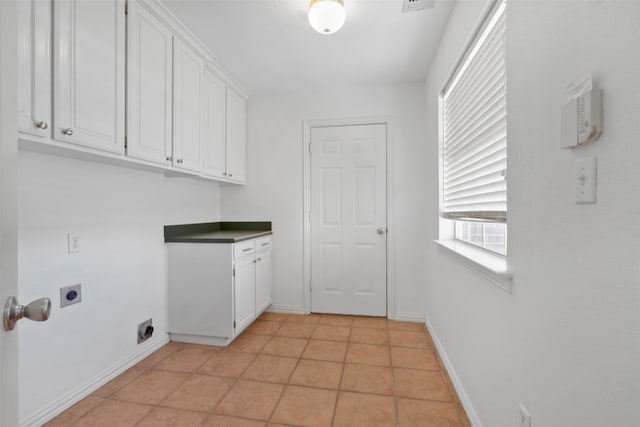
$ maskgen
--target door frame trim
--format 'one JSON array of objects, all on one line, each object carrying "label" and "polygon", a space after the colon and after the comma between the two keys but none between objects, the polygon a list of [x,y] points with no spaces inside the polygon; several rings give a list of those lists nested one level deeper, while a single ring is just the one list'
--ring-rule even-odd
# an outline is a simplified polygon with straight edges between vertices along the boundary
[{"label": "door frame trim", "polygon": [[396,319],[395,304],[395,272],[394,268],[395,240],[392,213],[393,189],[392,174],[392,119],[387,116],[371,116],[363,117],[317,120],[303,120],[303,281],[304,313],[308,315],[311,311],[311,230],[310,219],[311,197],[311,159],[309,147],[312,128],[319,127],[352,126],[382,124],[386,125],[386,202],[387,228],[386,263],[387,304],[387,318]]}]

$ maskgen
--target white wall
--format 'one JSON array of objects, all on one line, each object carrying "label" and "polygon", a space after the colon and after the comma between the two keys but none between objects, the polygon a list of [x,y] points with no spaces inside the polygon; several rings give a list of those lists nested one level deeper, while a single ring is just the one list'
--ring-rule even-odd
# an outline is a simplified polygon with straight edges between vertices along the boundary
[{"label": "white wall", "polygon": [[[219,221],[219,184],[183,178],[166,178],[162,175],[96,163],[20,151],[18,168],[19,260],[20,301],[24,303],[46,295],[52,299],[52,314],[47,322],[37,323],[24,320],[20,322],[20,419],[24,420],[150,345],[151,340],[138,346],[136,342],[136,325],[151,317],[155,326],[154,343],[166,336],[164,224]],[[82,303],[60,309],[59,287],[82,282]],[[80,237],[81,252],[67,254],[67,232],[77,233]]]},{"label": "white wall", "polygon": [[[638,170],[640,129],[640,57],[637,50],[640,39],[640,3],[631,1],[509,1],[507,14],[508,122],[509,267],[514,273],[511,296],[491,284],[434,245],[428,246],[427,263],[426,313],[484,427],[507,427],[518,425],[518,402],[522,402],[532,415],[533,426],[638,426],[640,421],[637,404],[640,400],[640,275],[640,182]],[[426,84],[428,144],[427,162],[428,238],[438,237],[438,183],[437,95],[480,16],[485,2],[458,1]],[[600,141],[569,151],[559,149],[560,107],[566,98],[565,84],[589,71],[604,90],[605,130]],[[598,156],[598,202],[594,205],[576,205],[574,201],[573,161],[592,155]]]},{"label": "white wall", "polygon": [[247,184],[244,188],[222,187],[221,192],[222,217],[227,220],[271,220],[273,224],[273,303],[276,308],[297,311],[303,311],[303,121],[310,120],[353,118],[372,116],[389,116],[392,121],[391,135],[393,176],[390,184],[393,194],[392,212],[394,225],[389,238],[395,239],[396,253],[395,257],[396,315],[422,317],[424,241],[425,229],[423,221],[425,202],[419,195],[428,176],[424,163],[426,153],[424,142],[424,86],[420,84],[401,85],[290,95],[252,97],[249,104]]}]

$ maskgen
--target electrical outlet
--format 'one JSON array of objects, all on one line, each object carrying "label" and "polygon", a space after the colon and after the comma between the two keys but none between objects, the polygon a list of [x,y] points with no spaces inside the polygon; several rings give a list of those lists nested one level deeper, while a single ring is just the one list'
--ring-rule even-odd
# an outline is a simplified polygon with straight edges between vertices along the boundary
[{"label": "electrical outlet", "polygon": [[78,234],[72,233],[68,233],[68,253],[75,253],[80,252],[80,238]]},{"label": "electrical outlet", "polygon": [[145,341],[151,337],[153,333],[154,329],[152,325],[152,319],[148,319],[137,326],[137,343],[139,344]]},{"label": "electrical outlet", "polygon": [[60,288],[60,307],[62,308],[74,304],[81,302],[81,284],[80,283],[62,288]]},{"label": "electrical outlet", "polygon": [[520,402],[519,406],[520,414],[520,422],[519,426],[522,427],[531,427],[531,417],[530,415],[524,406]]}]

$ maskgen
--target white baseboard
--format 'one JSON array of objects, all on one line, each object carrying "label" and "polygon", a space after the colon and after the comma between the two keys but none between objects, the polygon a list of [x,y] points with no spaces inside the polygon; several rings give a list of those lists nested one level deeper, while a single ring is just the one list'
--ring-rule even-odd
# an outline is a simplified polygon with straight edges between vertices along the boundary
[{"label": "white baseboard", "polygon": [[[304,307],[299,306],[283,305],[272,305],[264,311],[269,312],[280,313],[295,314],[309,314],[304,312]],[[418,313],[406,313],[400,312],[395,314],[395,316],[391,316],[387,317],[392,320],[405,321],[412,322],[425,323],[425,315]]]},{"label": "white baseboard", "polygon": [[388,317],[392,320],[403,321],[423,323],[425,322],[425,317],[423,314],[415,313],[410,313],[396,312],[394,317]]},{"label": "white baseboard", "polygon": [[450,360],[429,319],[426,316],[425,323],[427,328],[450,377],[456,391],[471,423],[473,427],[483,427],[478,415],[473,406]]},{"label": "white baseboard", "polygon": [[264,311],[277,313],[298,314],[306,314],[302,306],[280,305],[272,304],[269,308]]},{"label": "white baseboard", "polygon": [[41,426],[45,423],[61,413],[92,393],[99,388],[127,370],[152,353],[169,342],[169,336],[166,334],[149,343],[141,350],[133,354],[112,366],[94,378],[84,383],[57,399],[20,422],[20,427],[30,427]]}]

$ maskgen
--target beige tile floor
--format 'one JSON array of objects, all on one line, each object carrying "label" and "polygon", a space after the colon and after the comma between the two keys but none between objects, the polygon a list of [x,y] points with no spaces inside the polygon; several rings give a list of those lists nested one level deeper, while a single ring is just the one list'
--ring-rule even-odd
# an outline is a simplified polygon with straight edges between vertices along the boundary
[{"label": "beige tile floor", "polygon": [[252,427],[265,426],[378,426],[471,426],[430,337],[424,325],[377,318],[313,314],[306,316],[265,313],[227,348],[169,343],[51,421],[45,426],[119,426],[185,427],[194,426]]}]

